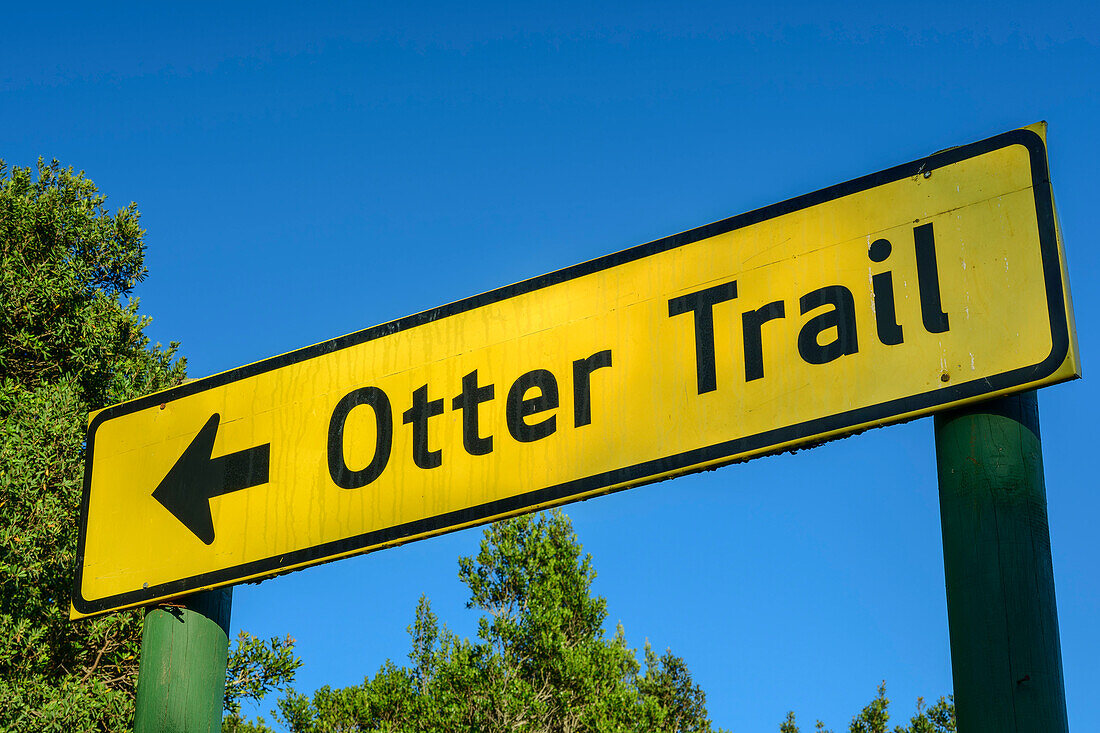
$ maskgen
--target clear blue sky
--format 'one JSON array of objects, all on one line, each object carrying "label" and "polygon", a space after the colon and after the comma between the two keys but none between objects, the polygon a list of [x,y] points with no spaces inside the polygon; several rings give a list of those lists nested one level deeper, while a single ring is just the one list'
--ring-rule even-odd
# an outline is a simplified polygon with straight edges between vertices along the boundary
[{"label": "clear blue sky", "polygon": [[[25,166],[41,155],[87,171],[116,207],[137,200],[147,229],[149,278],[138,289],[155,340],[180,340],[193,377],[210,374],[618,250],[1043,119],[1049,122],[1050,163],[1070,270],[1086,379],[1045,390],[1039,395],[1070,728],[1091,731],[1100,719],[1100,597],[1096,581],[1098,496],[1093,468],[1097,382],[1090,378],[1098,344],[1096,234],[1100,52],[1100,16],[1094,3],[725,3],[691,7],[635,3],[595,11],[591,3],[400,4],[400,9],[265,2],[149,8],[149,4],[6,8],[0,49],[0,158]],[[899,718],[919,695],[934,698],[952,689],[931,421],[926,419],[816,448],[624,492],[566,508],[599,573],[597,587],[634,646],[669,647],[686,660],[706,694],[714,722],[737,731],[775,731],[788,708],[840,730],[885,678]],[[236,589],[232,628],[295,636],[304,662],[297,688],[358,683],[389,657],[403,662],[417,596],[428,594],[441,618],[463,635],[476,630],[456,575],[458,555],[475,553],[482,530],[474,529]]]}]

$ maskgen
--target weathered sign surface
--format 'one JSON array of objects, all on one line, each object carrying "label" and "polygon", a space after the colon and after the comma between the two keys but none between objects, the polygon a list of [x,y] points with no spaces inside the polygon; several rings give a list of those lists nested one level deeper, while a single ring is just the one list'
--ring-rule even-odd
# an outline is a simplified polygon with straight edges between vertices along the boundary
[{"label": "weathered sign surface", "polygon": [[999,394],[1073,378],[1078,368],[1067,281],[1049,184],[1043,125],[948,150],[862,178],[106,409],[91,417],[73,616],[93,614],[275,573],[837,436]]}]

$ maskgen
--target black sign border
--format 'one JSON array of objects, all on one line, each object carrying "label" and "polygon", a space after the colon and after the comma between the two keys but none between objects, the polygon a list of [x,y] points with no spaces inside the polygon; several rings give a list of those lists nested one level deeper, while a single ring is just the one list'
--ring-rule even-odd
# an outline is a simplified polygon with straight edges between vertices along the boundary
[{"label": "black sign border", "polygon": [[[607,487],[609,491],[635,487],[677,471],[688,474],[693,466],[758,450],[894,417],[1041,380],[1057,371],[1068,354],[1069,339],[1051,188],[1044,140],[1031,129],[1017,129],[810,193],[406,317],[372,327],[107,408],[92,419],[87,432],[85,468],[72,606],[81,614],[90,615],[180,595],[199,589],[281,573],[296,565],[321,563],[327,558],[428,533],[439,534],[549,502],[564,503],[572,498]],[[1051,353],[1039,363],[1000,374],[744,437],[412,522],[165,583],[89,601],[82,596],[82,580],[95,434],[103,422],[188,396],[547,287],[913,176],[1014,145],[1021,145],[1029,151],[1052,342]]]}]

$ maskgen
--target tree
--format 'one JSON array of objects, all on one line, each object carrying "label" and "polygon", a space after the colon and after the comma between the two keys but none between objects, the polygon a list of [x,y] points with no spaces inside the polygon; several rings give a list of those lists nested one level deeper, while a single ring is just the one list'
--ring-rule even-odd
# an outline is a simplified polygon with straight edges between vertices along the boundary
[{"label": "tree", "polygon": [[[852,720],[849,725],[849,733],[955,733],[956,729],[955,712],[952,698],[941,697],[935,705],[926,709],[923,698],[917,697],[916,711],[907,726],[895,726],[891,731],[888,727],[890,701],[886,696],[886,683],[880,682],[875,698],[862,709]],[[786,719],[780,726],[780,733],[800,733],[794,713],[788,712]],[[829,733],[819,719],[814,729],[819,733]]]},{"label": "tree", "polygon": [[[137,207],[132,203],[111,215],[94,183],[79,173],[40,160],[36,168],[0,166],[0,731],[116,731],[131,728],[143,613],[138,609],[70,623],[68,617],[83,472],[84,434],[88,412],[182,382],[186,363],[176,356],[177,344],[151,344],[143,332],[151,319],[140,314],[131,290],[144,276],[144,242]],[[285,667],[270,678],[276,685],[287,680]],[[255,691],[246,686],[233,688],[238,697]],[[260,658],[254,648],[244,653]]]},{"label": "tree", "polygon": [[295,733],[330,731],[711,731],[703,691],[694,683],[684,661],[670,652],[658,656],[647,644],[644,653],[644,673],[620,626],[609,639],[602,628],[607,615],[605,599],[590,593],[595,574],[590,556],[584,555],[567,517],[559,511],[506,520],[486,528],[478,556],[459,558],[459,577],[471,592],[467,607],[481,611],[477,640],[460,639],[439,622],[426,598],[421,598],[409,631],[412,641],[408,667],[388,661],[361,685],[338,689],[322,686],[311,698],[292,690],[279,701],[277,716]]},{"label": "tree", "polygon": [[253,724],[241,718],[241,701],[246,700],[259,701],[271,690],[284,689],[293,682],[296,671],[301,665],[301,660],[294,653],[294,639],[288,635],[282,638],[274,637],[266,641],[258,638],[247,632],[241,630],[227,662],[227,676],[223,707],[226,714],[223,720],[223,733],[265,733],[270,730],[261,718]]}]

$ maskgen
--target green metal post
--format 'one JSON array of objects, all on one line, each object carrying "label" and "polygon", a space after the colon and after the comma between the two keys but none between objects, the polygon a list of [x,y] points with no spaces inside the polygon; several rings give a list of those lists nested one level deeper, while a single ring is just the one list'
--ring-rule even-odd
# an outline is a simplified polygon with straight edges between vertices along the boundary
[{"label": "green metal post", "polygon": [[935,416],[935,429],[951,655],[959,733],[1064,733],[1068,731],[1036,395],[1034,391],[992,400]]},{"label": "green metal post", "polygon": [[228,631],[231,608],[232,587],[193,594],[181,599],[181,605],[161,605],[151,610],[145,618],[136,696],[135,733],[220,733],[228,649]]}]

